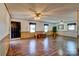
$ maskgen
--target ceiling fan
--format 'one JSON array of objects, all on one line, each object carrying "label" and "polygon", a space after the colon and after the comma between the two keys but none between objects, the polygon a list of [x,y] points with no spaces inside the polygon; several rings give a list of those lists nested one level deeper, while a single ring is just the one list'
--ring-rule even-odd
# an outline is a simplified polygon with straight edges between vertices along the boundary
[{"label": "ceiling fan", "polygon": [[52,16],[47,14],[46,14],[42,12],[39,12],[31,8],[28,9],[35,14],[33,15],[35,16],[33,16],[35,20],[39,20],[40,19],[44,16]]}]

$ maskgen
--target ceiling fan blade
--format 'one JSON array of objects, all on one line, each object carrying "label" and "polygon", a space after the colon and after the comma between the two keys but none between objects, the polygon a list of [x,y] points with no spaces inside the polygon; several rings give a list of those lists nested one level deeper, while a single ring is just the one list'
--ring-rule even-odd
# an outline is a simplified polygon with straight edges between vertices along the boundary
[{"label": "ceiling fan blade", "polygon": [[50,7],[49,9],[50,5],[48,5],[41,11],[44,12],[49,12],[50,11]]},{"label": "ceiling fan blade", "polygon": [[29,10],[35,13],[38,12],[32,8],[29,8]]},{"label": "ceiling fan blade", "polygon": [[45,15],[41,15],[44,16],[53,16],[50,14],[43,14]]}]

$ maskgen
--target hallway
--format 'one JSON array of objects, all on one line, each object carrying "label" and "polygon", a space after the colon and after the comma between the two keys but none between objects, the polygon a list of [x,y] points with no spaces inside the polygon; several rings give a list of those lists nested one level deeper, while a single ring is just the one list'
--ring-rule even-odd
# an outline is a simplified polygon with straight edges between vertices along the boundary
[{"label": "hallway", "polygon": [[76,39],[77,38],[66,37],[62,36],[58,36],[56,39],[52,39],[54,38],[50,36],[50,37],[43,38],[37,39],[31,38],[33,39],[23,39],[13,40],[10,42],[10,46],[7,54],[9,56],[26,56],[24,55],[29,56],[35,56],[33,55],[38,56],[62,56],[60,55],[66,56],[64,55],[69,56],[76,56],[77,54],[77,48],[76,50],[77,46],[76,42],[77,44]]}]

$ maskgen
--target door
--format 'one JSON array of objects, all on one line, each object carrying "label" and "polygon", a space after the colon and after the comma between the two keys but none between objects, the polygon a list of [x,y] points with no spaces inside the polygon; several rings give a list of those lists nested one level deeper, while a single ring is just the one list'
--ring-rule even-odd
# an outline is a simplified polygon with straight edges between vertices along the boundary
[{"label": "door", "polygon": [[11,38],[20,38],[21,34],[20,32],[21,28],[20,29],[21,25],[20,22],[17,22],[11,21]]}]

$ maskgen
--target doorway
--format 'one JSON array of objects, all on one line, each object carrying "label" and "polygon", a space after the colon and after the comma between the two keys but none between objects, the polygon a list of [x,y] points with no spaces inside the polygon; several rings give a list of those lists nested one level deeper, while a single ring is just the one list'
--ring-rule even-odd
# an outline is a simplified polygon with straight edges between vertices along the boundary
[{"label": "doorway", "polygon": [[20,38],[21,36],[21,32],[20,34],[21,30],[21,24],[22,23],[18,22],[11,21],[11,38]]}]

